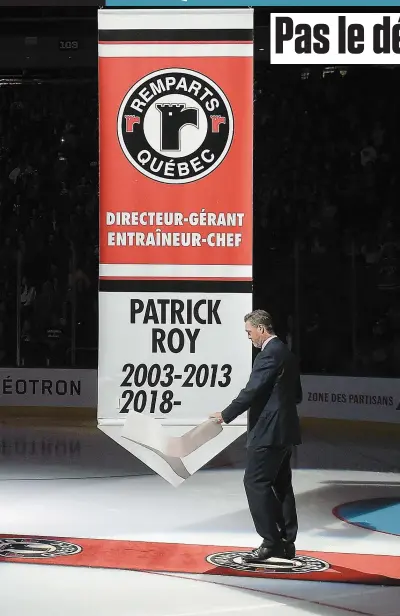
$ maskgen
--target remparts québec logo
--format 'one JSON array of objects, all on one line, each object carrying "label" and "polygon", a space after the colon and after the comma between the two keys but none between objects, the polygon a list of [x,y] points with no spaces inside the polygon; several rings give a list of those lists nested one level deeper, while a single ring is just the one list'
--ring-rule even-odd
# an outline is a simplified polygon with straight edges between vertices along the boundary
[{"label": "remparts qu\u00e9bec logo", "polygon": [[304,574],[317,573],[327,571],[331,566],[325,561],[308,556],[297,556],[291,561],[282,559],[279,563],[272,560],[260,565],[250,565],[243,563],[242,557],[251,553],[249,552],[223,552],[209,555],[206,559],[209,563],[219,567],[246,572],[262,572],[266,575],[271,574]]},{"label": "remparts qu\u00e9bec logo", "polygon": [[82,548],[78,545],[58,540],[31,538],[16,538],[11,537],[7,538],[0,538],[0,558],[28,559],[49,558],[60,556],[68,556],[77,554],[81,552]]},{"label": "remparts qu\u00e9bec logo", "polygon": [[203,178],[212,172],[221,164],[228,152],[232,142],[234,130],[233,114],[228,99],[220,88],[206,76],[191,70],[174,68],[157,71],[148,75],[135,84],[126,95],[120,107],[118,118],[118,137],[123,152],[132,165],[143,174],[152,179],[163,183],[180,184],[192,182]]}]

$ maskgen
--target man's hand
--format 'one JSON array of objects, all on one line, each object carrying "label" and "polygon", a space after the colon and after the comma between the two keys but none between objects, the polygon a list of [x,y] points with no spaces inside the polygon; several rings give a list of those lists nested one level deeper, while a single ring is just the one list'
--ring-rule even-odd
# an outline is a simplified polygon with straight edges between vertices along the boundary
[{"label": "man's hand", "polygon": [[210,419],[214,419],[218,423],[223,423],[222,413],[220,412],[216,412],[218,413],[214,413],[209,416]]}]

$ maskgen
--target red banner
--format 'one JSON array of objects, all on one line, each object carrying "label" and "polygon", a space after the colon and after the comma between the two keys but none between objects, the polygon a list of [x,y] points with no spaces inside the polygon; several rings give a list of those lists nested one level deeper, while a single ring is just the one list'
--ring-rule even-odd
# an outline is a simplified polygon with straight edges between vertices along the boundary
[{"label": "red banner", "polygon": [[[100,160],[100,276],[105,277],[164,277],[159,269],[142,269],[137,265],[219,265],[221,270],[210,270],[212,278],[251,279],[252,250],[253,65],[251,14],[233,16],[210,11],[201,20],[191,11],[177,11],[171,28],[168,20],[175,11],[154,11],[144,17],[137,12],[100,11],[99,18]],[[183,278],[196,277],[189,268]],[[121,268],[112,266],[137,266]]]}]

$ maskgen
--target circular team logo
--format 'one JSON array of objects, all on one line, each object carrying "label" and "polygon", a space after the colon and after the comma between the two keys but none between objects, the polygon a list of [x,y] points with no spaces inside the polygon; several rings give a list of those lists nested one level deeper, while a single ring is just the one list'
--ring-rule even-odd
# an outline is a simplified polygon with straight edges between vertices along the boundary
[{"label": "circular team logo", "polygon": [[250,566],[242,561],[242,557],[251,553],[249,552],[223,552],[210,555],[205,559],[209,563],[219,567],[227,568],[242,571],[262,572],[266,573],[293,574],[316,573],[328,570],[330,567],[329,563],[309,556],[297,556],[291,561],[280,561]]},{"label": "circular team logo", "polygon": [[9,558],[50,558],[60,556],[68,556],[77,554],[83,551],[81,547],[71,543],[58,540],[38,539],[37,538],[29,539],[14,538],[0,538],[0,557]]},{"label": "circular team logo", "polygon": [[118,116],[118,136],[121,147],[126,157],[135,168],[148,177],[159,182],[173,184],[182,184],[199,180],[214,171],[223,161],[231,146],[234,130],[233,114],[228,99],[218,85],[202,74],[188,69],[164,69],[150,74],[133,85],[126,95],[121,105]]}]

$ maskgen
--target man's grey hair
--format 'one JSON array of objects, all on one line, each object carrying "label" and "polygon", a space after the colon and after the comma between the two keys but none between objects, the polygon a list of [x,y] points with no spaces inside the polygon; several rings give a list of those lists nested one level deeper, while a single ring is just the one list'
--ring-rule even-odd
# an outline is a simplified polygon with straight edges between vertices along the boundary
[{"label": "man's grey hair", "polygon": [[256,327],[263,326],[268,333],[274,333],[274,329],[271,316],[269,313],[263,310],[257,309],[245,315],[244,319],[245,323],[248,322],[251,326]]}]

